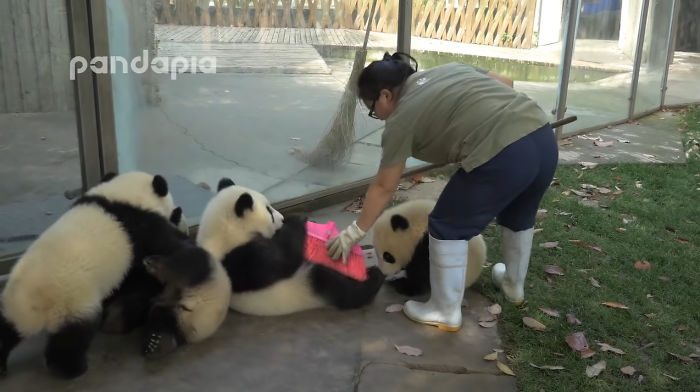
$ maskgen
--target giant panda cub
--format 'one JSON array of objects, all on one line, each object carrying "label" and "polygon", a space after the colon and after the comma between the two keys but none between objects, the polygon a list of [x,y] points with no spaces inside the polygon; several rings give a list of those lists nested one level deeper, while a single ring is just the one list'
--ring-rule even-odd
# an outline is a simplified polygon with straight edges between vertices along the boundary
[{"label": "giant panda cub", "polygon": [[[410,296],[420,295],[430,291],[429,258],[428,218],[437,201],[432,200],[410,200],[386,209],[379,217],[373,227],[373,244],[378,260],[378,264],[383,273],[389,276],[394,275],[403,270],[405,271],[405,277],[391,280],[387,283],[396,289],[400,294]],[[486,261],[487,247],[481,234],[470,239],[468,250],[468,264],[466,272],[465,288],[470,287],[479,277]]]},{"label": "giant panda cub", "polygon": [[150,309],[144,333],[143,354],[148,358],[158,358],[170,353],[182,345],[199,342],[213,335],[224,321],[228,311],[231,294],[230,280],[220,261],[216,260],[205,250],[199,247],[190,247],[168,256],[155,255],[145,258],[144,263],[146,270],[164,284],[164,288]]},{"label": "giant panda cub", "polygon": [[326,267],[305,260],[306,219],[293,216],[283,218],[279,212],[273,209],[265,196],[258,192],[235,184],[230,179],[224,178],[218,184],[217,192],[205,209],[199,228],[198,243],[214,255],[215,259],[221,260],[231,280],[232,291],[230,308],[241,313],[262,316],[282,315],[327,306],[339,309],[349,309],[361,307],[372,302],[385,279],[378,267],[368,269],[368,278],[364,281],[357,281]]},{"label": "giant panda cub", "polygon": [[110,178],[90,189],[32,243],[12,269],[0,301],[0,375],[6,374],[8,356],[21,340],[44,331],[49,332],[44,354],[47,367],[58,376],[71,379],[82,375],[87,369],[87,352],[100,323],[103,301],[119,287],[130,270],[146,256],[154,254],[168,255],[184,246],[180,231],[168,220],[175,208],[166,180],[162,176],[139,172],[130,172]]}]

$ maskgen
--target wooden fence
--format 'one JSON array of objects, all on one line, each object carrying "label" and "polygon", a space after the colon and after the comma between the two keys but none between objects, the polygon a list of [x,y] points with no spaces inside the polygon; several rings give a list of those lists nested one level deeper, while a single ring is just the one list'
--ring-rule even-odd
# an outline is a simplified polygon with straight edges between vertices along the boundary
[{"label": "wooden fence", "polygon": [[[165,24],[223,26],[325,28],[366,29],[373,0],[156,0],[154,4],[158,23]],[[412,35],[451,41],[520,48],[529,48],[533,46],[533,34],[536,0],[415,0],[412,9]],[[395,33],[397,29],[398,0],[378,0],[375,16],[371,21],[372,31],[378,32]]]}]

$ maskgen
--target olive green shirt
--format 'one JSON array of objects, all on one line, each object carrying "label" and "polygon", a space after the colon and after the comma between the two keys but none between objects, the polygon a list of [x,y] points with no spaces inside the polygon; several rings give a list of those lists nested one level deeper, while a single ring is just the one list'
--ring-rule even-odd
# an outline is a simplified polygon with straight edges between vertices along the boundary
[{"label": "olive green shirt", "polygon": [[464,170],[468,172],[488,161],[508,145],[543,126],[549,121],[543,110],[527,96],[488,76],[471,66],[465,64],[451,63],[415,73],[408,78],[400,94],[398,103],[392,114],[387,118],[382,136],[382,156],[380,166],[384,167],[403,162],[410,157],[431,163],[449,163],[460,162]]}]

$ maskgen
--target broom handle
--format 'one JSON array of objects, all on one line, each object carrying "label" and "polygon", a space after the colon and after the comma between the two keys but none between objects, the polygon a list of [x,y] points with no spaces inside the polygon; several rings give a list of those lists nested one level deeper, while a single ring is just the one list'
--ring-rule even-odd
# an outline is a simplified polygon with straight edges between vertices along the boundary
[{"label": "broom handle", "polygon": [[371,26],[374,15],[377,0],[373,0],[373,1],[369,17],[365,36],[363,46],[363,50],[366,50],[370,33]]}]

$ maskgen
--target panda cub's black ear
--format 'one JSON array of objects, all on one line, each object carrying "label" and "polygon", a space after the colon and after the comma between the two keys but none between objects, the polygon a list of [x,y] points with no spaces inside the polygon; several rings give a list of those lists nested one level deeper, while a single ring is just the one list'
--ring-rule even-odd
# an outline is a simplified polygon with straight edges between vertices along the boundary
[{"label": "panda cub's black ear", "polygon": [[182,217],[182,209],[181,207],[177,207],[171,212],[170,221],[170,222],[176,226],[177,226],[181,223]]},{"label": "panda cub's black ear", "polygon": [[409,228],[409,222],[404,216],[396,214],[391,217],[391,226],[394,231],[405,230]]},{"label": "panda cub's black ear", "polygon": [[156,194],[161,197],[164,197],[168,195],[168,186],[167,182],[163,176],[159,175],[155,175],[152,182],[153,189]]},{"label": "panda cub's black ear", "polygon": [[224,177],[223,179],[222,177],[218,183],[217,189],[217,193],[221,191],[221,190],[231,186],[233,186],[236,184],[230,178]]},{"label": "panda cub's black ear", "polygon": [[240,196],[236,202],[234,209],[236,214],[239,218],[243,217],[245,211],[249,209],[252,210],[253,208],[254,201],[252,197],[249,193],[245,193]]}]

